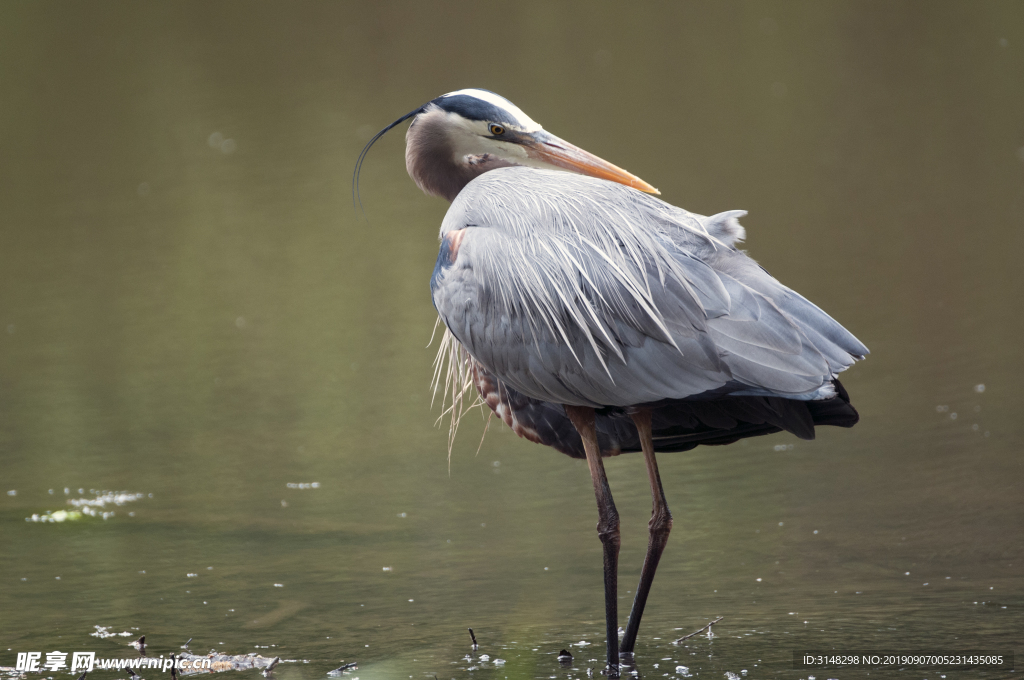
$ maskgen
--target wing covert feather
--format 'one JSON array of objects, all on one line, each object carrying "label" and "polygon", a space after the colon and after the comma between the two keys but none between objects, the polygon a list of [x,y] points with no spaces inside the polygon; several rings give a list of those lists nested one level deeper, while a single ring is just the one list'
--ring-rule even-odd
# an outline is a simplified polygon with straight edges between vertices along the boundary
[{"label": "wing covert feather", "polygon": [[[743,235],[734,211],[710,218],[694,215],[625,186],[566,173],[515,167],[490,171],[473,180],[454,201],[442,225],[443,249],[431,284],[434,304],[448,328],[482,366],[526,397],[554,403],[597,406],[620,406],[727,393],[808,399],[832,396],[831,379],[868,350],[828,315],[772,278],[732,244]],[[451,232],[460,233],[454,258],[449,244]]]}]

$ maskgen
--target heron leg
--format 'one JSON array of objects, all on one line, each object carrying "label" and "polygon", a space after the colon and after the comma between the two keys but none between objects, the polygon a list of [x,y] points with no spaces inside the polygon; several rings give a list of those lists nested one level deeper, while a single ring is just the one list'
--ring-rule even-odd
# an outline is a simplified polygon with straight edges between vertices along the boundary
[{"label": "heron leg", "polygon": [[593,408],[566,405],[565,411],[582,438],[596,496],[599,514],[597,531],[604,548],[604,575],[607,640],[608,677],[619,677],[618,629],[617,618],[617,566],[620,543],[619,518],[613,500],[600,453],[595,424],[595,413]]},{"label": "heron leg", "polygon": [[641,619],[659,561],[666,545],[672,525],[672,517],[665,498],[659,474],[653,446],[651,411],[639,411],[631,416],[638,431],[643,451],[653,498],[652,514],[649,524],[649,542],[639,584],[637,588],[632,608],[621,644],[621,654],[632,656]]}]

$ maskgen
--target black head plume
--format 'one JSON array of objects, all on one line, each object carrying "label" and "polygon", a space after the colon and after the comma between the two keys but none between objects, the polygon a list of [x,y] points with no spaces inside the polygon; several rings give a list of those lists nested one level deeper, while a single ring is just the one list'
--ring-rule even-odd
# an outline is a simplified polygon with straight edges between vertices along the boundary
[{"label": "black head plume", "polygon": [[365,146],[359,155],[357,161],[354,171],[352,188],[353,194],[353,204],[363,210],[359,193],[359,178],[362,165],[368,152],[374,143],[390,130],[408,119],[424,111],[427,105],[424,105],[404,115],[374,135]]}]

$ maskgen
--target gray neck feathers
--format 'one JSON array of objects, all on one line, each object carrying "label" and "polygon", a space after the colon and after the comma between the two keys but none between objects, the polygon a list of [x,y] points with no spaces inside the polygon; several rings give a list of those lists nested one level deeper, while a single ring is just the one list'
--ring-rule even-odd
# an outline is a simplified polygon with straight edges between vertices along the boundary
[{"label": "gray neck feathers", "polygon": [[423,113],[416,116],[406,135],[406,164],[409,175],[425,193],[452,201],[471,180],[491,169],[514,164],[488,154],[455,158],[447,114],[435,106],[431,106]]}]

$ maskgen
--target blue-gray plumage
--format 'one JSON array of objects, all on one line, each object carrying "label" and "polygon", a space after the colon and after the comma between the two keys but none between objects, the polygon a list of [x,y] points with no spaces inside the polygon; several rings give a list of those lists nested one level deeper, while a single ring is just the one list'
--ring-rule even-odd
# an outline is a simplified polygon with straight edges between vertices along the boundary
[{"label": "blue-gray plumage", "polygon": [[471,355],[500,380],[528,397],[558,404],[625,407],[663,400],[731,395],[774,396],[805,400],[835,397],[832,379],[868,351],[861,343],[824,312],[778,282],[734,246],[740,231],[734,215],[716,219],[691,214],[633,189],[608,181],[554,171],[510,166],[483,174],[468,184],[454,201],[441,227],[441,237],[464,230],[458,254],[432,281],[433,301],[446,326]]},{"label": "blue-gray plumage", "polygon": [[648,593],[672,524],[658,473],[654,451],[677,451],[785,430],[805,439],[813,439],[815,425],[853,426],[859,418],[837,376],[869,350],[826,313],[773,278],[735,245],[745,236],[737,209],[705,218],[656,199],[657,190],[639,178],[552,135],[505,98],[483,90],[462,90],[439,97],[397,120],[375,136],[360,155],[353,184],[369,147],[387,130],[412,117],[405,154],[408,173],[425,192],[453,201],[441,227],[441,248],[430,283],[434,304],[446,328],[435,376],[450,396],[453,434],[465,390],[475,385],[483,401],[521,436],[588,461],[599,509],[598,532],[604,544],[608,674],[618,676],[617,595],[618,519],[600,456],[643,450],[654,500],[648,553],[621,646],[622,656],[631,656]]}]

